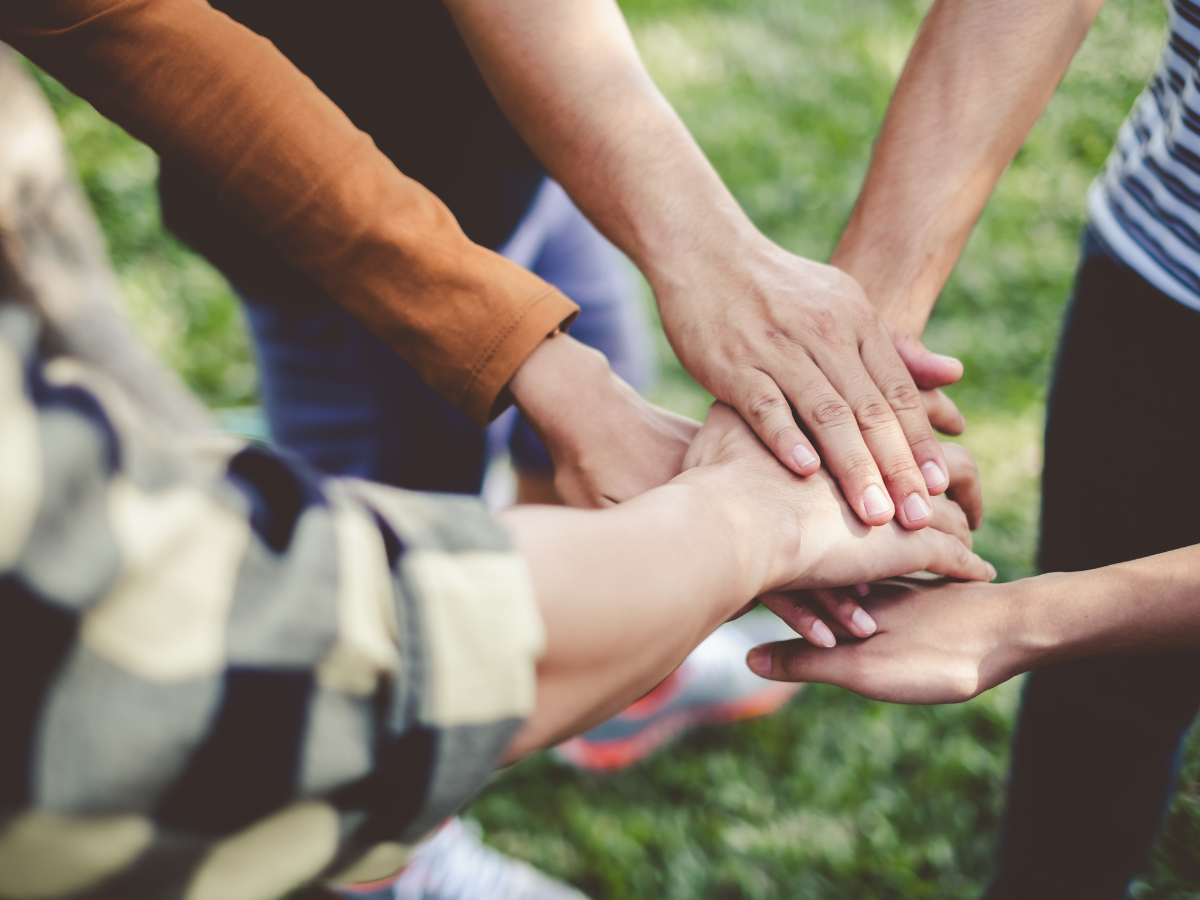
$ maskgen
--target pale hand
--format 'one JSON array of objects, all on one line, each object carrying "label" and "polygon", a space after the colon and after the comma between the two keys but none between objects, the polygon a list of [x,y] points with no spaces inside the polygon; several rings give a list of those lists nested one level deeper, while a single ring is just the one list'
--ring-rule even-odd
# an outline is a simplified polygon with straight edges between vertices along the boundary
[{"label": "pale hand", "polygon": [[763,591],[783,591],[801,588],[829,588],[924,570],[963,579],[987,580],[995,576],[993,568],[969,550],[968,513],[948,498],[938,498],[932,528],[910,532],[893,522],[879,527],[864,526],[855,516],[833,479],[823,471],[803,478],[782,467],[732,408],[720,402],[714,403],[684,462],[685,473],[711,474],[757,513],[738,527],[754,529],[772,549]]}]

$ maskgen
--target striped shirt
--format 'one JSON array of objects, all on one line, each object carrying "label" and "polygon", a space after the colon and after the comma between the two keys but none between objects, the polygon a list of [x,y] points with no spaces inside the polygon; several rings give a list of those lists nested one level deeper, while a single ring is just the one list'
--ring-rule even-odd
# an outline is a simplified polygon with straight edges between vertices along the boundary
[{"label": "striped shirt", "polygon": [[1088,205],[1092,226],[1112,251],[1155,287],[1185,305],[1200,310],[1200,5],[1190,0],[1171,0],[1169,39],[1153,76],[1122,126],[1104,171],[1089,190]]}]

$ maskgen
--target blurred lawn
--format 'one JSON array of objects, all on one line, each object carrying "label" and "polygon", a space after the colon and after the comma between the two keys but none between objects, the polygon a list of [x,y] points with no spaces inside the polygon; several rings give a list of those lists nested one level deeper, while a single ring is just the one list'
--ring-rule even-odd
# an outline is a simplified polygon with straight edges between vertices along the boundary
[{"label": "blurred lawn", "polygon": [[[506,771],[471,809],[495,845],[581,886],[597,898],[961,898],[976,896],[988,871],[1019,684],[1010,683],[966,705],[910,709],[867,702],[835,688],[810,687],[787,710],[766,720],[699,732],[630,771],[604,778],[576,774],[542,756]],[[930,347],[962,358],[967,374],[953,393],[971,423],[963,441],[981,461],[989,516],[976,544],[1007,579],[1032,572],[1042,407],[1062,307],[1071,283],[1086,186],[1103,162],[1117,127],[1151,69],[1161,43],[1165,14],[1158,0],[1111,0],[1057,95],[1002,182],[941,300],[925,338]],[[927,2],[900,0],[626,0],[624,5],[648,65],[753,219],[781,245],[808,256],[827,258],[852,205],[886,103]],[[235,406],[254,400],[253,368],[237,305],[218,275],[161,232],[153,190],[155,156],[43,76],[110,243],[129,313],[145,339],[213,406]],[[1200,754],[1191,752],[1185,764],[1183,786],[1140,898],[1200,898]],[[664,339],[658,402],[699,418],[707,398],[674,361]]]}]

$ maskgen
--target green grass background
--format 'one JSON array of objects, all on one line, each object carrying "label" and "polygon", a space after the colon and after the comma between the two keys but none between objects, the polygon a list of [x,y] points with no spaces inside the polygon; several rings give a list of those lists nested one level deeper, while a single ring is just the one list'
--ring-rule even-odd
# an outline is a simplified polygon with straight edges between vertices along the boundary
[{"label": "green grass background", "polygon": [[[1002,803],[1003,777],[1020,684],[1009,683],[965,705],[912,709],[869,702],[832,687],[809,687],[786,710],[765,720],[697,732],[629,771],[605,778],[575,773],[542,756],[501,774],[471,809],[493,844],[603,898],[963,898],[975,896],[985,881]],[[1054,100],[1003,179],[938,305],[925,339],[932,348],[962,358],[967,374],[952,394],[969,418],[964,442],[980,459],[989,513],[976,545],[1008,579],[1032,572],[1043,403],[1062,307],[1071,283],[1087,184],[1102,165],[1118,125],[1152,68],[1163,38],[1164,10],[1159,0],[1110,0]],[[853,204],[879,123],[927,2],[880,0],[626,0],[624,6],[647,64],[749,214],[766,233],[790,250],[826,259]],[[52,81],[38,74],[60,117],[79,171],[108,237],[128,313],[145,340],[212,406],[227,407],[255,402],[254,364],[236,303],[220,276],[162,232],[154,194],[155,156]],[[1200,897],[1200,754],[1193,749],[1185,761],[1182,786],[1147,876],[1134,890],[1138,899]],[[680,368],[662,339],[663,379],[653,393],[658,402],[699,418],[708,398]]]}]

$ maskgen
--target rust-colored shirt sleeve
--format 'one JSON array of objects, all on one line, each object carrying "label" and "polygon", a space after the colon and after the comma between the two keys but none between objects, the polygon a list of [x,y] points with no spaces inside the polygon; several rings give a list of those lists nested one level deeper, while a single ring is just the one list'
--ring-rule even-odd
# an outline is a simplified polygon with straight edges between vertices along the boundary
[{"label": "rust-colored shirt sleeve", "polygon": [[413,365],[426,382],[481,424],[500,411],[503,386],[545,335],[574,316],[578,307],[543,280],[466,238],[449,211],[432,193],[402,174],[346,116],[268,42],[200,0],[10,0],[0,8],[0,36],[161,155],[179,161],[229,209],[238,214]]}]

